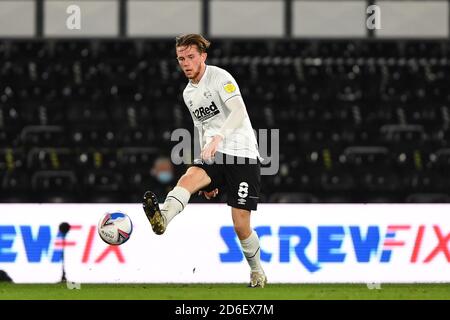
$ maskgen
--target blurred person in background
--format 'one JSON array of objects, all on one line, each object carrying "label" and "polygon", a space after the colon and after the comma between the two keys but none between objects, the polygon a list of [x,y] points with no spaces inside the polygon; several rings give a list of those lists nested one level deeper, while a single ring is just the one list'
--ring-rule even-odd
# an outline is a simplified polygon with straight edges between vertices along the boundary
[{"label": "blurred person in background", "polygon": [[159,156],[154,162],[150,170],[150,174],[154,181],[152,185],[153,189],[159,193],[156,194],[166,194],[172,190],[176,184],[175,176],[176,174],[174,166],[170,160],[170,159],[164,156]]}]

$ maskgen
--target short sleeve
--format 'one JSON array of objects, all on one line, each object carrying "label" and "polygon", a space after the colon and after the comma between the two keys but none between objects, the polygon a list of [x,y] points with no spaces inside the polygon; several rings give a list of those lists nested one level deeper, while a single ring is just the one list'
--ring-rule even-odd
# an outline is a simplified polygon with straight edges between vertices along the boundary
[{"label": "short sleeve", "polygon": [[219,95],[223,102],[224,103],[231,98],[236,96],[240,96],[241,95],[240,90],[236,81],[227,71],[223,70],[222,70],[218,73],[216,81],[217,88]]}]

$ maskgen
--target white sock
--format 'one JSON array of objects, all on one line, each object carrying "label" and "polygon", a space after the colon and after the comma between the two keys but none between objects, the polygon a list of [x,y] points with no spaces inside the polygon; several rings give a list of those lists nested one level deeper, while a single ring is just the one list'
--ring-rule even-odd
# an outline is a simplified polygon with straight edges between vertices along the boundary
[{"label": "white sock", "polygon": [[186,189],[177,185],[173,190],[168,193],[164,203],[161,208],[161,213],[165,216],[166,220],[166,227],[172,219],[184,209],[188,202],[191,196],[190,192]]},{"label": "white sock", "polygon": [[250,266],[252,272],[264,273],[260,261],[260,250],[259,239],[257,233],[253,230],[250,236],[246,239],[240,241],[243,251],[245,257],[247,261]]}]

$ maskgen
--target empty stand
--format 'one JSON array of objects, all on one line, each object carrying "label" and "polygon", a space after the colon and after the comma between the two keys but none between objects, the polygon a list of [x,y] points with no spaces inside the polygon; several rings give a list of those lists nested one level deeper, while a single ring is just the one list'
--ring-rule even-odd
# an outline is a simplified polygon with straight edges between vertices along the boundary
[{"label": "empty stand", "polygon": [[[280,171],[275,175],[262,177],[262,200],[274,202],[449,202],[450,125],[450,45],[447,41],[383,40],[318,40],[212,39],[208,63],[225,68],[237,79],[254,129],[280,129]],[[95,202],[140,201],[140,195],[147,187],[165,191],[148,173],[156,156],[170,154],[172,130],[185,127],[192,132],[192,120],[181,96],[187,82],[176,63],[173,39],[105,40],[98,39],[50,40],[10,40],[0,40],[0,162],[1,202]]]}]

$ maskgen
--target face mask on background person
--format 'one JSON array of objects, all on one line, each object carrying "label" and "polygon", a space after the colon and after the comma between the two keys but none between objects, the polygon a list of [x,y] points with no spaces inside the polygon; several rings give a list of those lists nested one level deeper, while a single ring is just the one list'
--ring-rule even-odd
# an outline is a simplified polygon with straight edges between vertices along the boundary
[{"label": "face mask on background person", "polygon": [[161,183],[166,184],[170,182],[173,178],[173,174],[169,171],[159,171],[157,175],[157,180]]}]

